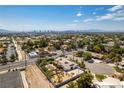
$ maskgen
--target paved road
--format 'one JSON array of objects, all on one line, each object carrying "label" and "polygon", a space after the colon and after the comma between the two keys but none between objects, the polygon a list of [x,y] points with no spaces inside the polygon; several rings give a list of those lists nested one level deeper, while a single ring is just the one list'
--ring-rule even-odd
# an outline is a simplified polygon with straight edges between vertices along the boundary
[{"label": "paved road", "polygon": [[16,47],[16,51],[18,55],[18,59],[19,61],[23,60],[21,52],[21,48],[19,47],[18,46],[15,40],[13,39],[15,38],[12,38],[14,46]]},{"label": "paved road", "polygon": [[[11,63],[9,62],[8,64],[4,65],[0,65],[0,71],[2,71],[12,69],[21,67],[25,67],[25,61],[21,61],[19,62],[15,62]],[[37,58],[34,58],[30,59],[26,61],[27,65],[31,64],[35,64],[37,60]]]},{"label": "paved road", "polygon": [[[2,71],[12,69],[21,67],[25,67],[25,61],[23,60],[24,61],[12,62],[14,63],[10,62],[9,62],[5,65],[0,64],[0,71]],[[31,64],[35,64],[38,58],[30,58],[29,60],[29,57],[26,61],[27,65]],[[52,56],[52,58],[56,58],[60,56],[61,55],[54,55],[56,56]]]},{"label": "paved road", "polygon": [[98,74],[102,74],[111,75],[115,73],[115,71],[112,67],[107,65],[103,63],[91,63],[85,62],[86,68],[87,68],[92,72]]}]

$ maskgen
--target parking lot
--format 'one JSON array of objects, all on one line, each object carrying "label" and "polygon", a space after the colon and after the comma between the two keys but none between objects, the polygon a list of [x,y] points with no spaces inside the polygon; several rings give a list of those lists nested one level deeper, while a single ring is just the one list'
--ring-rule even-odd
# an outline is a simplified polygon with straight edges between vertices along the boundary
[{"label": "parking lot", "polygon": [[0,74],[0,88],[23,88],[24,87],[23,84],[21,76],[20,71],[16,71],[12,72],[8,72],[3,74]]},{"label": "parking lot", "polygon": [[[101,74],[112,75],[116,72],[115,71],[112,66],[110,66],[104,63],[102,63],[102,61],[95,59],[93,59],[94,62],[93,63],[85,62],[84,62],[86,66],[86,68],[87,68],[92,72],[96,74]],[[74,56],[75,61],[77,59],[80,63],[81,59],[82,58],[75,57]],[[72,58],[72,55],[68,55],[68,57],[67,55],[68,59]]]},{"label": "parking lot", "polygon": [[92,72],[96,74],[100,74],[113,75],[115,72],[115,70],[110,66],[106,64],[102,63],[91,63],[85,62],[86,68],[87,68]]}]

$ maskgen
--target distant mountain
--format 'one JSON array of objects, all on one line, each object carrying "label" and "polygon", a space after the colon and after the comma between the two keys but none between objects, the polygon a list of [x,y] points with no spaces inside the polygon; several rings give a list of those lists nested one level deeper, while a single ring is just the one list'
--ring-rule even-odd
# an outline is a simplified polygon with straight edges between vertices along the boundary
[{"label": "distant mountain", "polygon": [[90,29],[86,30],[82,30],[80,31],[87,32],[124,32],[124,30],[107,30],[95,29]]},{"label": "distant mountain", "polygon": [[36,30],[28,31],[16,31],[4,29],[0,29],[0,33],[29,33],[27,32],[34,33],[39,32],[46,33],[50,33],[48,34],[53,33],[88,33],[92,32],[90,33],[99,32],[124,32],[124,30],[108,30],[94,29],[88,29],[84,30],[86,29],[82,30],[66,30],[57,31],[55,30],[56,31],[52,30],[45,31],[47,30],[34,31]]},{"label": "distant mountain", "polygon": [[4,29],[0,29],[0,32],[3,33],[11,32],[11,31]]},{"label": "distant mountain", "polygon": [[104,32],[106,30],[96,29],[89,29],[87,30],[83,30],[81,31],[88,32]]}]

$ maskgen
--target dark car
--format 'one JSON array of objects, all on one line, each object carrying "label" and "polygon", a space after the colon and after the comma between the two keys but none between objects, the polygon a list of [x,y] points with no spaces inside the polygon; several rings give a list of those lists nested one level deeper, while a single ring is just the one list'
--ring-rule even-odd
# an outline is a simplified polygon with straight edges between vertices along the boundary
[{"label": "dark car", "polygon": [[94,60],[91,59],[91,60],[86,61],[89,63],[94,63]]}]

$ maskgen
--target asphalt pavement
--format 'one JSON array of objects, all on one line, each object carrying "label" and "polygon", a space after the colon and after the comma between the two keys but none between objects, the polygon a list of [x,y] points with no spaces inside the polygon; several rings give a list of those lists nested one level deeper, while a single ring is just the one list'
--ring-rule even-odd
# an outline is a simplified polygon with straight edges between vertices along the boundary
[{"label": "asphalt pavement", "polygon": [[115,72],[115,70],[113,69],[114,68],[106,64],[102,63],[91,63],[85,62],[86,68],[87,68],[92,72],[96,74],[100,74],[113,75]]},{"label": "asphalt pavement", "polygon": [[[5,65],[0,65],[0,71],[9,70],[10,69],[14,69],[22,67],[25,67],[25,61],[20,61],[18,62],[14,62],[12,63],[10,62]],[[26,65],[33,64],[35,64],[37,60],[37,58],[32,58],[28,60],[26,60]]]}]

